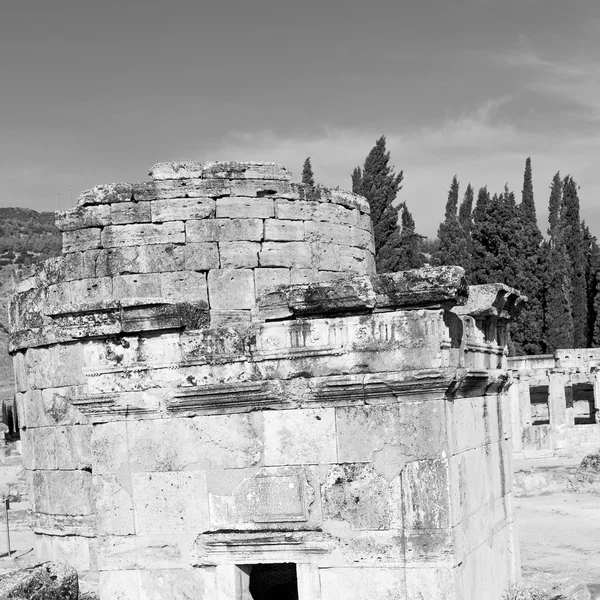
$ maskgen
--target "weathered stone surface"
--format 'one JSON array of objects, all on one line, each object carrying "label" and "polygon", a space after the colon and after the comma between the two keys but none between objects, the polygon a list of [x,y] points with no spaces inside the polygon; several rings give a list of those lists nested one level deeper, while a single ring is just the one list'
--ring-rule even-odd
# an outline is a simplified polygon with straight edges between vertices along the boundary
[{"label": "weathered stone surface", "polygon": [[78,600],[79,596],[78,578],[75,569],[65,564],[47,562],[35,566],[11,572],[0,577],[0,598],[6,599],[23,600]]},{"label": "weathered stone surface", "polygon": [[91,474],[86,471],[77,471],[37,470],[33,472],[34,504],[34,510],[44,513],[70,515],[90,515],[94,513],[94,505],[92,495]]},{"label": "weathered stone surface", "polygon": [[[369,600],[376,598],[388,600],[406,598],[418,600],[432,599],[436,596],[407,596],[405,590],[403,569],[359,568],[332,568],[320,570],[322,600]],[[439,596],[439,598],[450,598],[450,596]]]},{"label": "weathered stone surface", "polygon": [[186,224],[186,239],[188,243],[203,242],[244,241],[260,241],[263,237],[263,221],[259,219],[210,219],[202,221],[203,220],[188,221]]},{"label": "weathered stone surface", "polygon": [[114,183],[96,186],[90,190],[84,191],[80,196],[78,200],[78,205],[84,206],[102,204],[110,204],[120,202],[126,202],[132,200],[133,186],[129,183]]},{"label": "weathered stone surface", "polygon": [[289,181],[291,177],[291,173],[284,167],[275,163],[261,162],[244,162],[222,161],[204,163],[202,174],[203,178],[247,179],[263,179]]},{"label": "weathered stone surface", "polygon": [[60,231],[69,231],[93,227],[101,227],[110,224],[110,214],[111,210],[108,205],[102,205],[100,206],[77,206],[66,211],[56,213],[55,224]]},{"label": "weathered stone surface", "polygon": [[269,219],[265,221],[265,241],[300,241],[304,240],[304,222],[300,221],[273,219]]},{"label": "weathered stone surface", "polygon": [[221,268],[253,268],[258,266],[258,255],[260,250],[261,244],[257,242],[219,242],[219,248],[220,264]]},{"label": "weathered stone surface", "polygon": [[177,162],[163,162],[155,164],[150,170],[148,174],[152,179],[157,180],[186,179],[198,179],[202,177],[203,165],[195,161],[181,161]]},{"label": "weathered stone surface", "polygon": [[113,225],[141,223],[146,223],[151,221],[151,211],[149,202],[125,202],[116,204],[110,206],[110,220]]},{"label": "weathered stone surface", "polygon": [[285,267],[308,268],[312,267],[312,257],[310,244],[303,242],[263,242],[259,257],[259,262],[261,267]]},{"label": "weathered stone surface", "polygon": [[216,269],[220,267],[220,260],[218,246],[215,242],[206,242],[204,243],[187,243],[182,250],[184,258],[185,269],[189,271],[206,271],[212,269]]},{"label": "weathered stone surface", "polygon": [[497,315],[507,319],[510,314],[515,314],[527,300],[527,296],[521,296],[518,291],[503,284],[498,283],[473,286],[469,287],[468,301],[462,306],[458,307],[453,311],[458,314],[462,314],[480,317],[490,315]]},{"label": "weathered stone surface", "polygon": [[267,290],[280,285],[288,285],[290,282],[291,271],[287,268],[259,268],[254,271],[255,279],[255,293],[257,298]]},{"label": "weathered stone surface", "polygon": [[371,232],[348,225],[322,221],[307,221],[305,225],[306,239],[331,243],[335,243],[341,245],[369,249],[373,249],[373,241]]},{"label": "weathered stone surface", "polygon": [[102,246],[106,248],[126,246],[135,246],[157,244],[174,244],[185,243],[186,238],[183,222],[176,221],[162,224],[138,224],[110,226],[104,228],[102,232]]},{"label": "weathered stone surface", "polygon": [[198,499],[206,497],[206,477],[204,471],[195,471],[191,472],[158,472],[132,473],[134,510],[136,515],[136,532],[140,534],[181,533],[195,533],[207,529],[208,523],[208,509],[204,502],[199,502]]},{"label": "weathered stone surface", "polygon": [[214,217],[215,213],[215,201],[210,198],[179,198],[175,200],[170,199],[153,201],[151,204],[153,222],[182,221],[210,218]]},{"label": "weathered stone surface", "polygon": [[254,307],[255,300],[254,291],[254,279],[253,272],[248,269],[214,269],[208,272],[208,289],[210,309],[223,309],[227,310],[236,309],[250,309]]},{"label": "weathered stone surface", "polygon": [[67,230],[63,232],[63,253],[82,251],[101,247],[101,235],[102,229],[98,228],[88,228],[86,229],[80,229],[71,231]]},{"label": "weathered stone surface", "polygon": [[274,216],[274,207],[272,198],[223,197],[216,201],[216,218],[253,218],[268,219]]}]

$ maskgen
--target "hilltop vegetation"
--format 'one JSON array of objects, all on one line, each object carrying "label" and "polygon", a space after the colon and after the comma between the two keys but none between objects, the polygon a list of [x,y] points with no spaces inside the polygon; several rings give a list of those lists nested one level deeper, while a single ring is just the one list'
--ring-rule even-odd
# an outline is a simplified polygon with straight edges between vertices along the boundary
[{"label": "hilltop vegetation", "polygon": [[43,212],[39,213],[31,209],[17,208],[0,208],[0,268],[14,264],[22,266],[41,261],[61,253],[61,235],[54,223],[54,212]]}]

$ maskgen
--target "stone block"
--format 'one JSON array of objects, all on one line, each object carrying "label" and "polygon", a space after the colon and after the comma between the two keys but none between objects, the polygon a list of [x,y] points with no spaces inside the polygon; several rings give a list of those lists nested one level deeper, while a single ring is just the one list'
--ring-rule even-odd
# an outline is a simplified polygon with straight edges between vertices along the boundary
[{"label": "stone block", "polygon": [[320,271],[340,271],[341,255],[351,248],[348,247],[335,244],[331,244],[318,241],[310,242],[312,258],[312,267]]},{"label": "stone block", "polygon": [[152,211],[152,222],[182,221],[212,218],[215,216],[215,200],[208,198],[201,198],[191,197],[189,198],[184,198],[156,200],[151,203]]},{"label": "stone block", "polygon": [[287,220],[293,220],[308,221],[312,220],[315,211],[321,205],[317,202],[312,202],[296,200],[275,199],[275,215],[276,219]]},{"label": "stone block", "polygon": [[269,219],[265,221],[265,235],[264,239],[267,241],[300,241],[304,240],[304,221],[290,220]]},{"label": "stone block", "polygon": [[454,582],[454,571],[450,563],[440,567],[434,565],[420,566],[407,566],[406,571],[406,597],[415,600],[449,599],[456,598]]},{"label": "stone block", "polygon": [[257,298],[267,290],[276,286],[283,285],[288,285],[290,282],[290,269],[286,268],[259,268],[254,271],[255,281],[255,293]]},{"label": "stone block", "polygon": [[181,534],[177,535],[160,534],[162,535],[110,536],[100,538],[98,546],[98,566],[99,570],[156,569],[164,569],[181,568],[187,566],[181,544],[185,539]]},{"label": "stone block", "polygon": [[17,394],[17,400],[19,407],[20,425],[29,428],[48,427],[63,425],[83,424],[87,422],[86,417],[73,407],[69,400],[70,388],[41,389],[33,389],[26,392]]},{"label": "stone block", "polygon": [[259,197],[288,198],[297,198],[298,195],[293,186],[289,181],[280,180],[258,179],[248,179],[244,180],[230,180],[231,196]]},{"label": "stone block", "polygon": [[133,192],[133,186],[129,183],[110,183],[96,186],[90,190],[85,191],[79,196],[78,205],[84,206],[102,204],[111,204],[119,202],[126,202],[131,200]]},{"label": "stone block", "polygon": [[219,245],[220,264],[221,268],[252,268],[258,266],[258,254],[260,250],[260,243],[256,242],[220,242]]},{"label": "stone block", "polygon": [[160,283],[163,297],[168,300],[180,302],[205,303],[206,307],[208,306],[208,299],[206,277],[204,273],[192,271],[163,272],[160,276]]},{"label": "stone block", "polygon": [[339,267],[340,270],[348,273],[363,274],[375,274],[375,263],[373,255],[369,250],[351,247],[342,247],[341,251],[338,253]]},{"label": "stone block", "polygon": [[110,224],[110,206],[106,205],[100,205],[98,206],[78,206],[63,212],[59,211],[55,213],[55,225],[61,231],[70,231],[95,227],[101,227]]},{"label": "stone block", "polygon": [[[317,281],[317,274],[316,269],[306,269],[292,268],[290,271],[290,284],[304,284]],[[256,273],[255,276],[256,279]]]},{"label": "stone block", "polygon": [[315,221],[321,221],[352,226],[357,226],[359,221],[360,213],[357,209],[349,209],[343,206],[334,204],[317,203],[317,204],[310,220]]},{"label": "stone block", "polygon": [[405,592],[404,575],[404,569],[385,568],[352,567],[348,568],[328,568],[319,570],[321,593],[322,600],[371,600],[375,599],[396,600],[408,599],[413,600],[450,600],[451,596],[439,596],[435,594],[428,596],[407,596]]},{"label": "stone block", "polygon": [[62,240],[63,253],[77,252],[101,247],[101,235],[102,229],[98,227],[82,229],[71,231],[63,231]]},{"label": "stone block", "polygon": [[140,571],[139,577],[140,595],[146,600],[169,600],[175,598],[183,600],[218,598],[212,581],[214,577],[212,572],[195,568],[185,569],[156,569]]},{"label": "stone block", "polygon": [[186,226],[186,237],[187,243],[201,242],[240,241],[261,241],[263,238],[263,221],[260,219],[249,219],[214,219],[187,221]]},{"label": "stone block", "polygon": [[87,469],[91,467],[92,460],[90,443],[92,430],[91,425],[77,425],[73,426],[53,427],[45,427],[27,430],[26,435],[27,439],[28,457],[31,464],[28,468],[46,470],[61,469],[66,470],[70,469],[77,470]]},{"label": "stone block", "polygon": [[105,598],[113,600],[142,600],[139,593],[138,578],[138,571],[132,570],[125,570],[121,571],[100,571],[99,576],[99,594],[101,598]]},{"label": "stone block", "polygon": [[305,225],[306,239],[345,246],[352,246],[367,249],[373,249],[373,238],[370,232],[349,225],[320,221],[322,222],[307,221]]},{"label": "stone block", "polygon": [[217,243],[213,242],[208,242],[204,243],[187,243],[183,248],[185,269],[189,271],[206,271],[212,269],[216,269],[220,267],[219,253]]},{"label": "stone block", "polygon": [[151,211],[149,202],[124,202],[111,205],[110,210],[110,219],[112,225],[130,224],[137,223],[147,223],[151,221]]},{"label": "stone block", "polygon": [[38,471],[33,471],[34,504],[37,512],[52,514],[73,515],[90,515],[94,513],[94,505],[92,493],[91,474],[86,471]]},{"label": "stone block", "polygon": [[264,242],[259,256],[259,262],[261,267],[279,267],[312,268],[312,256],[310,244],[306,242]]},{"label": "stone block", "polygon": [[274,217],[274,208],[273,199],[269,198],[226,197],[217,199],[216,204],[216,218],[232,218],[236,219],[243,218],[251,218],[268,219]]},{"label": "stone block", "polygon": [[[90,542],[89,538],[78,536],[55,536],[52,540],[52,551],[55,560],[65,563],[77,570],[79,572],[89,571],[91,566],[90,547]],[[48,598],[44,595],[44,599]]]},{"label": "stone block", "polygon": [[211,309],[249,309],[253,308],[255,304],[254,283],[254,278],[252,270],[246,269],[215,269],[208,272],[208,290],[210,306]]},{"label": "stone block", "polygon": [[177,162],[161,162],[154,165],[150,170],[148,174],[153,180],[194,179],[198,179],[202,178],[203,164],[196,161],[179,161]]},{"label": "stone block", "polygon": [[362,196],[343,190],[334,189],[330,190],[329,199],[331,203],[341,205],[348,209],[358,209],[361,213],[370,214],[370,207],[366,199]]},{"label": "stone block", "polygon": [[324,521],[341,521],[358,530],[390,530],[398,521],[396,513],[398,508],[394,500],[394,485],[381,474],[375,471],[371,464],[347,463],[332,466],[321,485],[323,517]]},{"label": "stone block", "polygon": [[337,458],[335,423],[334,409],[297,409],[293,410],[269,411],[264,412],[265,442],[265,465],[270,466],[304,464],[327,464],[336,462]]},{"label": "stone block", "polygon": [[183,244],[186,240],[183,222],[176,221],[160,224],[148,223],[125,225],[114,225],[105,227],[102,233],[102,246],[105,248],[128,246],[139,246],[157,244]]},{"label": "stone block", "polygon": [[450,527],[450,491],[449,486],[448,463],[446,459],[433,459],[416,461],[406,464],[402,472],[402,493],[403,521],[405,529],[444,529]]},{"label": "stone block", "polygon": [[92,469],[93,475],[109,475],[120,472],[126,472],[128,468],[128,452],[127,431],[125,422],[109,422],[94,425],[93,430],[91,443],[93,460]]},{"label": "stone block", "polygon": [[281,165],[275,163],[259,162],[213,161],[205,163],[202,172],[202,177],[206,179],[215,178],[234,179],[264,179],[288,181],[291,179],[291,172]]},{"label": "stone block", "polygon": [[161,288],[161,278],[152,273],[141,273],[133,275],[116,275],[113,279],[113,298],[119,300],[133,298],[161,298],[162,293]]},{"label": "stone block", "polygon": [[[29,389],[57,388],[69,386],[85,385],[87,380],[83,370],[83,350],[81,346],[74,344],[52,346],[47,348],[30,348],[26,353],[24,359],[24,366],[26,379]],[[69,365],[69,369],[65,369],[63,365]]]},{"label": "stone block", "polygon": [[111,474],[93,476],[93,484],[96,513],[96,531],[99,536],[114,535],[121,535],[130,536],[135,534],[135,525],[131,487],[127,488],[123,486],[117,475]]},{"label": "stone block", "polygon": [[235,328],[245,324],[250,324],[252,316],[251,310],[216,310],[210,309],[210,328]]},{"label": "stone block", "polygon": [[169,180],[157,180],[133,183],[133,198],[137,201],[149,201],[175,199],[200,198],[215,198],[230,195],[230,182],[226,180],[176,179]]},{"label": "stone block", "polygon": [[112,301],[113,289],[113,283],[111,278],[107,277],[101,278],[92,278],[56,284],[48,287],[47,305],[46,310],[56,311],[71,306],[108,302]]},{"label": "stone block", "polygon": [[132,474],[133,488],[133,495],[137,534],[184,533],[198,533],[208,528],[208,508],[205,500],[207,496],[205,471],[194,471],[192,472],[145,472]]},{"label": "stone block", "polygon": [[[131,468],[135,471],[166,471],[224,469],[239,469],[253,467],[261,463],[263,450],[262,417],[258,412],[248,414],[214,415],[183,419],[179,418],[133,421],[127,424]],[[163,444],[164,439],[178,440],[177,444]]]}]

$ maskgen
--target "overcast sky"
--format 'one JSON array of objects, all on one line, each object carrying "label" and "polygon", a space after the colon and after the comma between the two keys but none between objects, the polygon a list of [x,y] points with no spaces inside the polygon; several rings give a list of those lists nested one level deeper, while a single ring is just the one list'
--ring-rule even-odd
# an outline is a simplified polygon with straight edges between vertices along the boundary
[{"label": "overcast sky", "polygon": [[579,185],[583,216],[600,238],[600,127],[600,2],[596,0],[306,0],[291,2],[284,0],[143,0],[21,0],[4,4],[0,21],[0,205],[49,210],[63,209],[85,189],[100,183],[143,180],[154,162],[173,160],[264,160],[284,163],[298,180],[305,157],[311,156],[317,182],[349,189],[351,169],[360,164],[381,133],[386,135],[394,166],[404,171],[405,181],[400,196],[412,210],[419,232],[435,236],[452,176],[457,173],[463,191],[468,181],[500,192],[505,182],[520,195],[525,158],[531,155],[540,228],[545,232],[549,182],[556,171],[573,175]]}]

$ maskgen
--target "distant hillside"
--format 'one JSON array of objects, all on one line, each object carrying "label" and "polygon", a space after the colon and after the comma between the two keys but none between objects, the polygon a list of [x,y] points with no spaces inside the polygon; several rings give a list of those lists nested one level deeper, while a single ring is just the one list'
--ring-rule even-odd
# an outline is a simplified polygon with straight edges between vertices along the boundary
[{"label": "distant hillside", "polygon": [[33,210],[21,208],[0,208],[0,268],[13,264],[22,266],[41,261],[61,253],[61,235],[54,223],[54,213],[48,212],[39,213]]},{"label": "distant hillside", "polygon": [[12,289],[11,275],[14,265],[23,266],[44,260],[50,257],[60,255],[62,246],[62,236],[54,224],[54,213],[48,212],[39,213],[33,210],[20,208],[0,208],[0,401],[10,398],[14,395],[14,383],[12,361],[7,352],[8,332],[8,299]]}]

